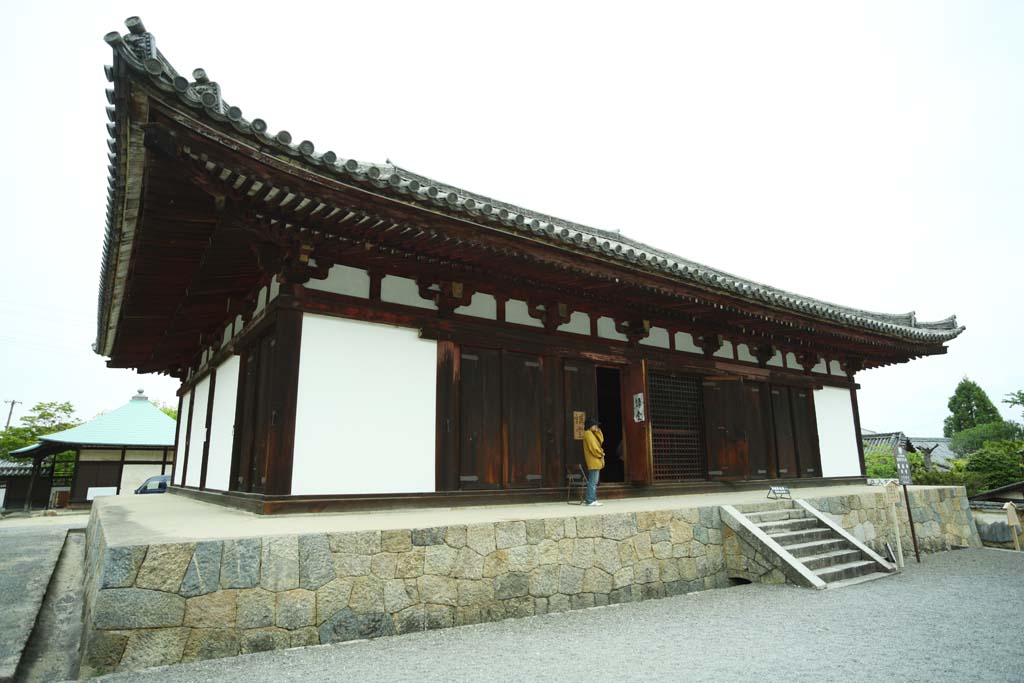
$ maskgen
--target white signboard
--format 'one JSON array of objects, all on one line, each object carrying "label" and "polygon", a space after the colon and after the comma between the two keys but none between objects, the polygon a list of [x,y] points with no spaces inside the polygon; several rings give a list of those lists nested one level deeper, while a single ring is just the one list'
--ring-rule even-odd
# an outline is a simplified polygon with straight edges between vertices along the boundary
[{"label": "white signboard", "polygon": [[897,473],[899,482],[902,485],[912,485],[910,465],[906,455],[902,447],[897,447],[895,456]]},{"label": "white signboard", "polygon": [[889,481],[885,487],[886,503],[893,504],[899,503],[900,499],[900,494],[899,485],[894,481]]},{"label": "white signboard", "polygon": [[117,495],[117,487],[89,487],[87,491],[87,501],[91,501],[100,496],[110,496]]},{"label": "white signboard", "polygon": [[0,487],[0,509],[4,509],[4,504],[6,493],[6,487]]},{"label": "white signboard", "polygon": [[641,423],[645,421],[645,415],[644,396],[642,392],[633,395],[633,418],[635,423]]}]

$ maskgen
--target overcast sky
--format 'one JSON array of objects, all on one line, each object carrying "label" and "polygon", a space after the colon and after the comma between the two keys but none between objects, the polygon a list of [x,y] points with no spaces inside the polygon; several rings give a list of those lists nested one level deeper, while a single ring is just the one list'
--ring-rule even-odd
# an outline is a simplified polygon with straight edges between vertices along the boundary
[{"label": "overcast sky", "polygon": [[175,404],[176,381],[109,368],[92,351],[106,196],[105,65],[112,57],[101,37],[138,12],[164,54],[185,75],[201,65],[247,119],[257,117],[344,158],[392,162],[456,186],[599,228],[611,229],[716,268],[828,301],[885,312],[916,310],[921,321],[956,315],[968,330],[942,356],[860,373],[862,426],[923,436],[940,434],[948,398],[963,375],[978,381],[1007,418],[1020,419],[1020,411],[997,402],[1008,392],[1024,388],[1022,290],[1024,194],[1024,2],[825,3],[506,3],[504,12],[487,3],[327,3],[91,2],[15,2],[6,7],[0,43],[5,104],[0,111],[4,139],[0,356],[0,400],[18,399],[15,418],[36,401],[71,400],[83,419],[120,406],[140,387],[152,398]]}]

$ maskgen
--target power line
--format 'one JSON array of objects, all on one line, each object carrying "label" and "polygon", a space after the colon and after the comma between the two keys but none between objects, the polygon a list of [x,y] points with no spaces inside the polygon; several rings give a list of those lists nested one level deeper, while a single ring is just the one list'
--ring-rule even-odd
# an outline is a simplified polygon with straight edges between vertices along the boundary
[{"label": "power line", "polygon": [[9,429],[14,407],[16,404],[20,404],[24,402],[13,400],[8,400],[3,402],[10,404],[10,408],[6,424],[5,429]]}]

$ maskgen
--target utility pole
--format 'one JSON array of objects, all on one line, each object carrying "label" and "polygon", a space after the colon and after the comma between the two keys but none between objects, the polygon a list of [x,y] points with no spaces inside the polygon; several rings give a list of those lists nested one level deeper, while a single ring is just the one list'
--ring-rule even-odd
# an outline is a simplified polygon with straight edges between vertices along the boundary
[{"label": "utility pole", "polygon": [[8,416],[6,423],[5,430],[9,428],[13,412],[14,406],[23,402],[15,400],[8,400],[3,402],[10,404],[10,408]]}]

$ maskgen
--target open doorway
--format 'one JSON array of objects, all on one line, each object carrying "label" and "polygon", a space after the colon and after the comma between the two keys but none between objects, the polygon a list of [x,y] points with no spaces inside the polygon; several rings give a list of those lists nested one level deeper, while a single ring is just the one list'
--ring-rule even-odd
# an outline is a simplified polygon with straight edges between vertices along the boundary
[{"label": "open doorway", "polygon": [[602,431],[604,435],[605,468],[601,475],[601,482],[625,482],[625,461],[623,437],[621,385],[621,374],[619,368],[596,367],[597,387],[597,406],[598,418],[602,424]]}]

